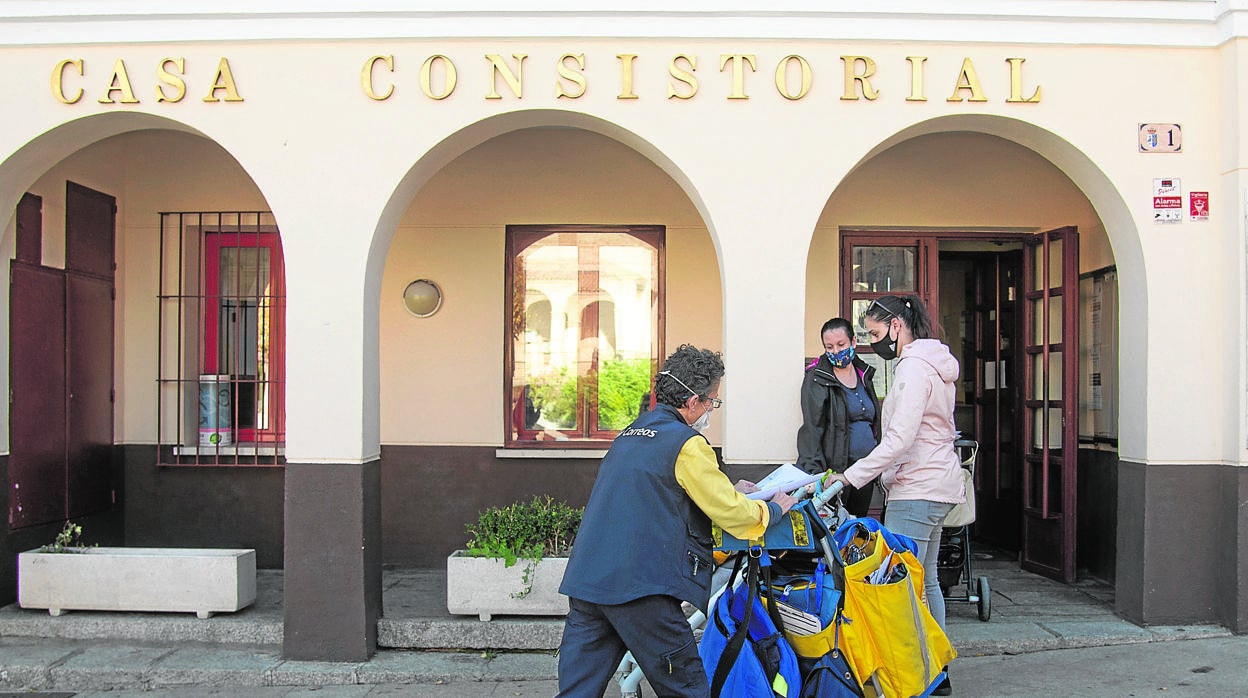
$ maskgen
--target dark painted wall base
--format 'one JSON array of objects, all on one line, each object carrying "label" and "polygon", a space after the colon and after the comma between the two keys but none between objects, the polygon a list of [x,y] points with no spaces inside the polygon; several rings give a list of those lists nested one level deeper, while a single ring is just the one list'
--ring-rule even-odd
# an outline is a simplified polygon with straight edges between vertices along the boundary
[{"label": "dark painted wall base", "polygon": [[1223,625],[1238,633],[1248,632],[1248,511],[1248,468],[1219,465],[1146,465],[1122,461],[1119,468],[1116,603],[1117,611],[1130,621],[1144,625],[1165,625],[1207,623]]},{"label": "dark painted wall base", "polygon": [[367,661],[377,646],[377,620],[382,610],[381,551],[380,462],[362,464],[287,464],[285,480],[285,519],[284,632],[283,655],[292,659],[331,661]]},{"label": "dark painted wall base", "polygon": [[[442,567],[448,554],[466,544],[465,525],[476,520],[481,509],[527,500],[538,495],[549,495],[575,506],[585,506],[598,471],[600,459],[498,458],[494,447],[383,446],[381,465],[381,500],[385,563],[405,566]],[[726,469],[732,479],[759,479],[775,466],[732,466]]]},{"label": "dark painted wall base", "polygon": [[1078,463],[1077,524],[1076,565],[1081,576],[1085,573],[1113,584],[1115,579],[1118,488],[1118,452],[1092,449],[1080,449]]},{"label": "dark painted wall base", "polygon": [[283,563],[283,525],[284,469],[280,467],[218,466],[157,466],[157,448],[151,445],[128,445],[120,448],[123,454],[128,494],[125,507],[125,545],[147,547],[195,547],[254,548],[257,553],[257,567],[265,569],[281,568]]}]

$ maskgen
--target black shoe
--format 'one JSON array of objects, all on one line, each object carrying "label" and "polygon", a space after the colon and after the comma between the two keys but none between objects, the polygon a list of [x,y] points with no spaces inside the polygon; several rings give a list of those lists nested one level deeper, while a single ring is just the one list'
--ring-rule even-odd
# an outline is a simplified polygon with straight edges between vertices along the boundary
[{"label": "black shoe", "polygon": [[931,695],[936,696],[952,696],[952,689],[950,680],[948,674],[948,669],[945,667],[945,679],[932,691]]}]

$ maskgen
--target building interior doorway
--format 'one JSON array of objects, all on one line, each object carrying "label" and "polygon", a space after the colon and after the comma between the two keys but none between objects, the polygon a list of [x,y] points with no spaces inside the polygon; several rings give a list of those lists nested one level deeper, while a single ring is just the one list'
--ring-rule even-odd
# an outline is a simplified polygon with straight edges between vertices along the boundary
[{"label": "building interior doorway", "polygon": [[976,476],[977,518],[973,531],[974,538],[1004,551],[1016,552],[1023,568],[1069,583],[1076,577],[1079,372],[1078,329],[1078,237],[1074,227],[1043,232],[917,231],[841,231],[842,313],[857,323],[859,353],[885,377],[876,388],[886,394],[892,382],[891,367],[872,354],[859,318],[874,299],[889,294],[915,294],[923,299],[960,366],[954,422],[964,438],[976,439],[980,445]]}]

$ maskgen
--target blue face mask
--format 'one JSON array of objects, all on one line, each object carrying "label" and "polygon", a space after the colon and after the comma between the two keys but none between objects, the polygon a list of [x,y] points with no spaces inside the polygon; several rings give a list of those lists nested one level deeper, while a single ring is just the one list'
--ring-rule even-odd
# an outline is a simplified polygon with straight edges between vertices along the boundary
[{"label": "blue face mask", "polygon": [[851,364],[856,355],[855,348],[851,345],[843,350],[836,352],[827,352],[828,359],[835,368],[842,368]]}]

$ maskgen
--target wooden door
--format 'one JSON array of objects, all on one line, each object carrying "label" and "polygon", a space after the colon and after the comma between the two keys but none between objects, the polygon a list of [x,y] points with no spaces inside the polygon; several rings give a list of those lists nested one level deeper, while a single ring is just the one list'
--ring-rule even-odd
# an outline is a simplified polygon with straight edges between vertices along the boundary
[{"label": "wooden door", "polygon": [[15,261],[11,263],[10,312],[10,390],[9,527],[18,528],[62,520],[65,514],[67,498],[66,460],[65,289],[63,273],[59,270]]},{"label": "wooden door", "polygon": [[1075,582],[1078,402],[1078,234],[1074,226],[1041,233],[1024,244],[1023,308],[1024,312],[1024,392],[1023,401],[1024,423],[1022,566],[1027,569],[1067,583]]},{"label": "wooden door", "polygon": [[111,454],[113,442],[114,314],[114,252],[116,204],[114,197],[67,181],[66,192],[66,247],[65,294],[66,301],[65,358],[67,435],[66,440],[66,474],[68,486],[66,516],[73,517],[107,508],[111,502]]}]

